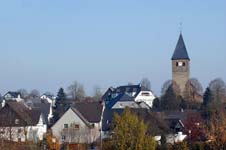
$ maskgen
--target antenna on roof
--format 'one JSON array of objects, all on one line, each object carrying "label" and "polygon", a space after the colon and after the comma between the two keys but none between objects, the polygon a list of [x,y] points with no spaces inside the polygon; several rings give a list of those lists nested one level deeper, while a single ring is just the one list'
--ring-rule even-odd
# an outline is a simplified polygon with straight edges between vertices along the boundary
[{"label": "antenna on roof", "polygon": [[181,35],[182,31],[183,22],[180,22],[179,26],[180,32]]}]

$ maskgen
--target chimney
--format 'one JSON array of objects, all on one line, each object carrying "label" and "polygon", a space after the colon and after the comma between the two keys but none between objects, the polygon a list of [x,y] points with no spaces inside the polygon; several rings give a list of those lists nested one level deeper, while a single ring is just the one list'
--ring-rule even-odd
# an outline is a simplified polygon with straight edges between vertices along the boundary
[{"label": "chimney", "polygon": [[2,102],[2,109],[4,107],[6,102],[5,101],[4,99]]}]

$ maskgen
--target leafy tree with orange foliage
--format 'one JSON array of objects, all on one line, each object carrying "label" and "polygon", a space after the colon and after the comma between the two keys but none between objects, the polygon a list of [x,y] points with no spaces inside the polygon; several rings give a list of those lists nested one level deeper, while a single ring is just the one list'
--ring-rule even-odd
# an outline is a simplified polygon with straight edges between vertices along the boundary
[{"label": "leafy tree with orange foliage", "polygon": [[46,137],[47,145],[47,146],[49,149],[50,150],[60,150],[60,145],[59,140],[50,133],[48,133]]}]

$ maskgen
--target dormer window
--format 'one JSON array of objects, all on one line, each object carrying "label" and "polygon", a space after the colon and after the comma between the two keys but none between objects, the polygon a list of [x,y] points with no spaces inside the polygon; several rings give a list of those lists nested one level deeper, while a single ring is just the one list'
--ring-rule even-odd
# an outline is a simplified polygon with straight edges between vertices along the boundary
[{"label": "dormer window", "polygon": [[150,93],[146,92],[142,92],[141,95],[144,96],[150,96]]}]

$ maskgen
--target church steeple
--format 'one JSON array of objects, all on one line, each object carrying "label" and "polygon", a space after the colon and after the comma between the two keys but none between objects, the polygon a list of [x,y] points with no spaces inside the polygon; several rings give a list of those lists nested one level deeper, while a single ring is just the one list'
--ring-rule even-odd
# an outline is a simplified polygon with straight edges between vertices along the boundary
[{"label": "church steeple", "polygon": [[188,55],[184,41],[181,32],[176,46],[174,53],[171,59],[172,61],[172,80],[176,82],[179,87],[181,91],[181,93],[182,97],[185,89],[185,87],[190,77],[190,59]]},{"label": "church steeple", "polygon": [[173,60],[177,60],[184,59],[190,60],[190,59],[187,52],[185,44],[183,38],[182,33],[180,33],[180,34],[176,47],[173,55],[171,59]]}]

